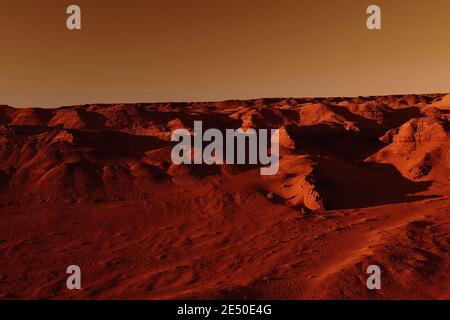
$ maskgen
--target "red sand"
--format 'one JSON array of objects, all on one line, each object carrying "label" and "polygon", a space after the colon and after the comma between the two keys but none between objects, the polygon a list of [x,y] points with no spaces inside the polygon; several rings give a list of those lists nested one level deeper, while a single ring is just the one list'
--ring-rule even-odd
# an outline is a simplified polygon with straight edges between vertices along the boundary
[{"label": "red sand", "polygon": [[[127,105],[93,105],[52,109],[17,109],[0,106],[0,296],[5,299],[71,298],[94,299],[116,298],[163,299],[193,298],[246,299],[413,299],[450,299],[450,185],[450,95],[409,95],[364,98],[296,99],[267,99],[213,103],[170,103]],[[175,128],[192,127],[194,120],[202,120],[205,128],[281,128],[282,159],[278,176],[261,177],[258,168],[237,166],[174,166],[170,160],[170,134]],[[80,265],[82,273],[82,291],[69,291],[66,287],[66,267],[73,264]],[[382,290],[370,291],[366,288],[366,267],[376,263],[382,268]]]}]

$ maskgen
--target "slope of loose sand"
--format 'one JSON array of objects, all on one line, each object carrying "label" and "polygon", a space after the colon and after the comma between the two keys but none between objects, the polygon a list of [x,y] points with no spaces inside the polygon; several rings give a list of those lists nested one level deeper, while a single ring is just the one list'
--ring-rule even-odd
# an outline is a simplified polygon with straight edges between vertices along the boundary
[{"label": "slope of loose sand", "polygon": [[[174,103],[78,106],[55,109],[17,109],[5,106],[0,108],[0,294],[5,299],[71,298],[94,299],[114,298],[133,299],[330,299],[450,299],[450,186],[449,96],[437,94],[356,98],[304,99],[266,99],[201,103]],[[263,177],[255,166],[174,166],[170,160],[172,130],[183,127],[192,128],[194,120],[202,120],[204,128],[280,128],[281,156],[279,174]],[[66,267],[73,264],[80,265],[82,272],[82,291],[66,290]],[[373,263],[382,268],[382,290],[370,291],[366,288],[366,268]]]}]

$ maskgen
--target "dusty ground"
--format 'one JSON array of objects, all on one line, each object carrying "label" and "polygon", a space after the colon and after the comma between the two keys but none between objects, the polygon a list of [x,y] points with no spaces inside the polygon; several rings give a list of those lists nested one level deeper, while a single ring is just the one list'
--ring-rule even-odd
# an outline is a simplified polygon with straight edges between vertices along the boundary
[{"label": "dusty ground", "polygon": [[[213,103],[119,105],[92,105],[54,109],[28,109],[0,108],[0,296],[7,299],[72,298],[95,299],[115,298],[132,299],[216,298],[221,299],[450,299],[450,200],[449,95],[410,96],[326,99],[267,99]],[[206,127],[227,128],[280,128],[282,151],[279,175],[260,177],[258,168],[233,166],[176,166],[170,163],[170,134],[174,128],[192,127],[194,120],[202,120]],[[82,291],[66,290],[66,267],[72,264],[80,265],[82,272]],[[373,263],[382,268],[382,290],[370,291],[366,288],[366,268]]]}]

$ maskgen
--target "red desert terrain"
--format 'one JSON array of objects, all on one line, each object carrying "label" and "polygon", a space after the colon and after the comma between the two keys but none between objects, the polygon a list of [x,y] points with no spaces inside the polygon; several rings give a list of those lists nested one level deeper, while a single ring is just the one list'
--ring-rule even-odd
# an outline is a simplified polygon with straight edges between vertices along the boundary
[{"label": "red desert terrain", "polygon": [[[422,95],[309,99],[267,99],[205,103],[101,104],[48,109],[0,107],[0,298],[5,299],[392,299],[450,299],[450,94]],[[258,167],[231,165],[175,165],[171,163],[171,132],[178,128],[192,128],[194,120],[202,120],[205,128],[280,128],[280,172],[273,176],[261,176]],[[82,289],[69,291],[66,287],[68,265],[79,265],[82,273]],[[382,269],[381,290],[368,290],[366,268],[374,263]]]}]

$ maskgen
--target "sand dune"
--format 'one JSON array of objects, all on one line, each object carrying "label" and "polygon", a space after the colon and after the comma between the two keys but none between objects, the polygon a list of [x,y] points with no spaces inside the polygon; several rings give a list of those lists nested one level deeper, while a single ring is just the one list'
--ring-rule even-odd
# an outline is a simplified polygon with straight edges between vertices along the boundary
[{"label": "sand dune", "polygon": [[[256,299],[401,299],[430,298],[445,299],[450,298],[450,199],[450,132],[449,94],[372,97],[307,99],[266,99],[201,103],[165,103],[73,106],[54,109],[17,109],[0,105],[0,298],[71,298],[94,299],[112,298],[173,299],[183,298]],[[201,120],[205,128],[280,128],[280,172],[274,176],[261,177],[258,166],[220,165],[175,165],[171,163],[171,131],[180,128],[191,128],[195,120]],[[73,292],[66,289],[66,267],[72,264],[80,265],[83,276],[83,290]],[[378,264],[383,270],[382,290],[370,291],[365,287],[367,265]]]}]

